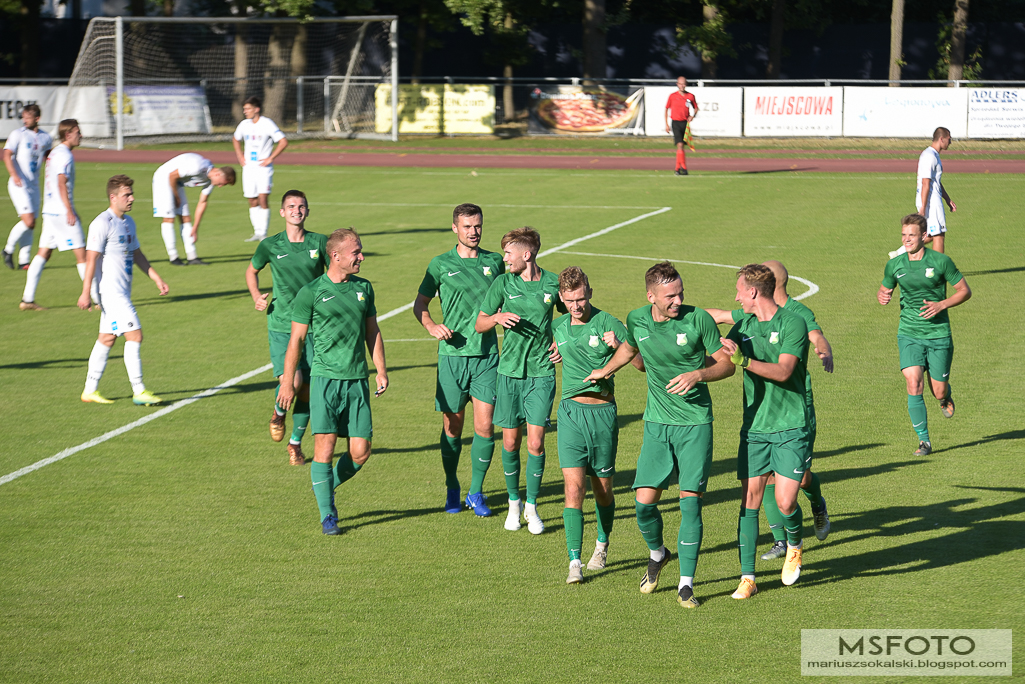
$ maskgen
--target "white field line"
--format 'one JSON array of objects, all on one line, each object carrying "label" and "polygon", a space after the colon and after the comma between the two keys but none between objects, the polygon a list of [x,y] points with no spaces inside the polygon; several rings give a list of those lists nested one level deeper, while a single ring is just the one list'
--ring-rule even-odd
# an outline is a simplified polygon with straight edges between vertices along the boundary
[{"label": "white field line", "polygon": [[[719,267],[740,270],[740,266],[710,262],[703,262],[675,259],[664,257],[645,257],[628,255],[566,251],[565,254],[611,258],[620,258],[647,261],[651,263],[663,261],[693,265]],[[816,294],[820,289],[818,285],[807,279],[792,275],[788,278],[801,282],[809,289],[798,296],[792,297],[796,300],[801,300]]]}]

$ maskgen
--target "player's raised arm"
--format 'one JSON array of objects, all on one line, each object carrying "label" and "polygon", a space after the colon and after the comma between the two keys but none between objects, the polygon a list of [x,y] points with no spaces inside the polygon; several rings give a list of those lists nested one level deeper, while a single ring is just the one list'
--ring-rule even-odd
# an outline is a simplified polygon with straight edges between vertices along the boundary
[{"label": "player's raised arm", "polygon": [[366,318],[365,338],[367,347],[377,371],[375,396],[381,396],[388,388],[390,383],[387,371],[383,338],[377,320],[377,316],[370,316]]},{"label": "player's raised arm", "polygon": [[731,325],[735,322],[731,310],[727,310],[712,308],[705,308],[705,310],[713,319],[717,325]]}]

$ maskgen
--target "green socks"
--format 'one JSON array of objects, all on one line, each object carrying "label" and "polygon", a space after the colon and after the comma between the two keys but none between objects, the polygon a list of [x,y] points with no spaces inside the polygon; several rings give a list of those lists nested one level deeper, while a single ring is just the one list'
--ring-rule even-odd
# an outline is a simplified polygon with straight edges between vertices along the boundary
[{"label": "green socks", "polygon": [[751,509],[741,506],[738,524],[738,545],[741,568],[741,573],[751,575],[755,574],[755,563],[757,548],[758,526],[758,509]]},{"label": "green socks", "polygon": [[310,473],[313,491],[315,495],[320,515],[320,520],[322,521],[332,514],[332,495],[334,488],[331,465],[315,461],[311,463]]},{"label": "green socks", "polygon": [[913,428],[916,432],[920,441],[930,442],[928,428],[928,422],[926,406],[922,395],[908,395],[908,412]]},{"label": "green socks", "polygon": [[355,464],[349,453],[343,453],[338,459],[333,469],[334,481],[334,487],[339,486],[353,477],[360,469],[361,465]]},{"label": "green socks", "polygon": [[603,544],[607,544],[609,540],[609,536],[612,530],[615,516],[615,500],[613,499],[612,503],[608,506],[602,506],[596,502],[595,504],[597,528],[597,541]]},{"label": "green socks", "polygon": [[442,429],[440,440],[440,447],[443,467],[446,478],[446,487],[450,489],[460,489],[460,484],[457,475],[458,466],[461,449],[461,438],[448,436]]},{"label": "green socks", "polygon": [[810,482],[807,488],[802,490],[809,501],[813,513],[817,513],[822,510],[822,498],[820,486],[820,481],[816,473],[812,472],[810,475]]},{"label": "green socks", "polygon": [[545,464],[546,457],[544,453],[537,455],[533,455],[528,452],[526,471],[526,495],[527,503],[532,505],[536,504],[536,500],[540,490]]},{"label": "green socks", "polygon": [[681,577],[694,577],[703,534],[703,526],[701,513],[702,501],[698,496],[680,498],[681,521],[678,536],[678,553]]},{"label": "green socks", "polygon": [[765,487],[763,499],[763,504],[766,516],[774,541],[784,541],[786,537],[783,525],[783,518],[775,498],[775,484],[770,484]]},{"label": "green socks", "polygon": [[472,475],[471,483],[468,493],[473,494],[481,492],[484,480],[492,461],[495,442],[494,437],[485,437],[475,434],[471,445]]},{"label": "green socks", "polygon": [[663,545],[663,520],[657,504],[643,504],[635,500],[637,523],[646,544],[651,551],[658,551]]},{"label": "green socks", "polygon": [[502,452],[502,458],[503,468],[509,499],[511,501],[518,501],[520,497],[518,488],[520,464],[520,456],[518,451],[514,452],[507,451],[503,445]]},{"label": "green socks", "polygon": [[299,444],[302,440],[310,420],[310,406],[308,401],[303,401],[297,398],[294,403],[292,415],[293,417],[293,430],[291,434],[290,442],[294,444]]},{"label": "green socks", "polygon": [[570,561],[581,559],[581,553],[583,530],[583,513],[581,509],[569,508],[564,508],[563,516],[567,548]]},{"label": "green socks", "polygon": [[789,546],[796,547],[801,544],[802,536],[803,513],[799,505],[795,503],[795,507],[793,512],[789,515],[783,515],[784,528],[786,532],[787,541]]}]

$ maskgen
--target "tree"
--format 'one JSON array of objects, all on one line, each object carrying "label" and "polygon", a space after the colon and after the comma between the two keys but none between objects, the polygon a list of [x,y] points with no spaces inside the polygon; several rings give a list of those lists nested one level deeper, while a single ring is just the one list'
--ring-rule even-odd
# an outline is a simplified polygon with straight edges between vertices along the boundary
[{"label": "tree", "polygon": [[606,14],[606,0],[584,0],[583,23],[582,62],[584,83],[589,85],[593,83],[592,79],[604,79],[607,74],[607,48],[605,22]]},{"label": "tree", "polygon": [[904,0],[892,0],[890,47],[889,76],[891,86],[896,86],[901,77],[901,69],[904,64],[902,48],[904,12]]},{"label": "tree", "polygon": [[783,39],[785,27],[786,0],[772,0],[771,5],[770,31],[768,57],[766,77],[770,79],[780,79],[781,63],[783,48]]},{"label": "tree", "polygon": [[966,34],[969,6],[969,0],[955,0],[955,5],[950,50],[950,61],[947,79],[952,80],[961,80],[964,76]]},{"label": "tree", "polygon": [[687,43],[701,53],[702,65],[702,77],[713,79],[717,74],[717,58],[721,55],[736,57],[737,55],[732,43],[732,37],[726,29],[728,18],[727,13],[719,0],[703,0],[703,21],[700,25],[677,27],[677,39],[679,44]]}]

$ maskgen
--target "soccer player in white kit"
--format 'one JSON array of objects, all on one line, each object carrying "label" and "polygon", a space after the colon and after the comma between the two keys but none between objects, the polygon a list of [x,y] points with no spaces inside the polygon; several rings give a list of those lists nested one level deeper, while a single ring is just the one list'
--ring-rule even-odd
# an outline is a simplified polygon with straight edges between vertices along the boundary
[{"label": "soccer player in white kit", "polygon": [[262,101],[256,96],[247,99],[243,105],[244,120],[237,127],[232,141],[236,156],[242,168],[243,193],[250,206],[249,215],[255,232],[245,242],[258,242],[267,237],[270,219],[268,199],[273,185],[273,162],[287,147],[288,141],[277,125],[269,118],[261,115]]},{"label": "soccer player in white kit", "polygon": [[81,226],[74,204],[75,165],[72,149],[80,145],[82,137],[78,122],[72,118],[60,121],[58,128],[59,144],[53,147],[46,160],[43,203],[42,207],[43,223],[38,252],[29,265],[22,301],[18,307],[22,310],[46,310],[34,301],[42,272],[54,249],[61,251],[73,250],[79,274],[85,280],[85,243]]},{"label": "soccer player in white kit", "polygon": [[39,210],[39,172],[52,146],[52,136],[38,128],[41,111],[37,104],[28,104],[22,109],[21,116],[24,126],[10,133],[4,146],[3,159],[9,174],[8,192],[20,220],[12,229],[3,252],[4,263],[8,268],[15,269],[13,257],[15,249],[20,245],[18,264],[27,270],[33,241],[36,215]]},{"label": "soccer player in white kit", "polygon": [[[936,252],[944,253],[944,241],[946,229],[943,203],[946,202],[952,213],[956,211],[956,204],[952,202],[942,184],[943,170],[939,152],[948,149],[951,143],[951,133],[947,128],[939,127],[934,130],[932,143],[920,155],[917,174],[917,184],[915,198],[917,213],[925,217],[927,221],[927,234],[923,241],[927,244],[932,243],[932,247]],[[890,260],[906,252],[903,246],[889,253]]]},{"label": "soccer player in white kit", "polygon": [[[185,265],[179,257],[177,249],[177,238],[174,228],[175,217],[180,217],[182,238],[189,265],[208,265],[199,259],[195,245],[201,220],[210,194],[215,186],[235,185],[235,170],[227,166],[215,169],[211,161],[195,153],[183,153],[162,164],[153,175],[153,217],[162,219],[161,232],[170,263],[177,266]],[[196,209],[195,222],[191,220],[184,187],[203,187]]]},{"label": "soccer player in white kit", "polygon": [[[149,263],[140,248],[134,220],[128,215],[134,200],[132,179],[124,175],[116,175],[109,179],[107,185],[109,208],[97,216],[88,228],[86,278],[98,282],[101,311],[98,339],[90,355],[86,382],[81,400],[88,403],[109,404],[114,402],[99,394],[98,385],[104,372],[111,348],[119,335],[125,338],[124,361],[133,390],[133,402],[137,405],[151,405],[160,403],[162,399],[147,391],[143,383],[140,347],[143,337],[140,323],[131,298],[133,265],[137,265],[155,282],[161,295],[167,294],[169,288]],[[88,309],[90,301],[89,288],[85,284],[78,302],[79,309]]]}]

